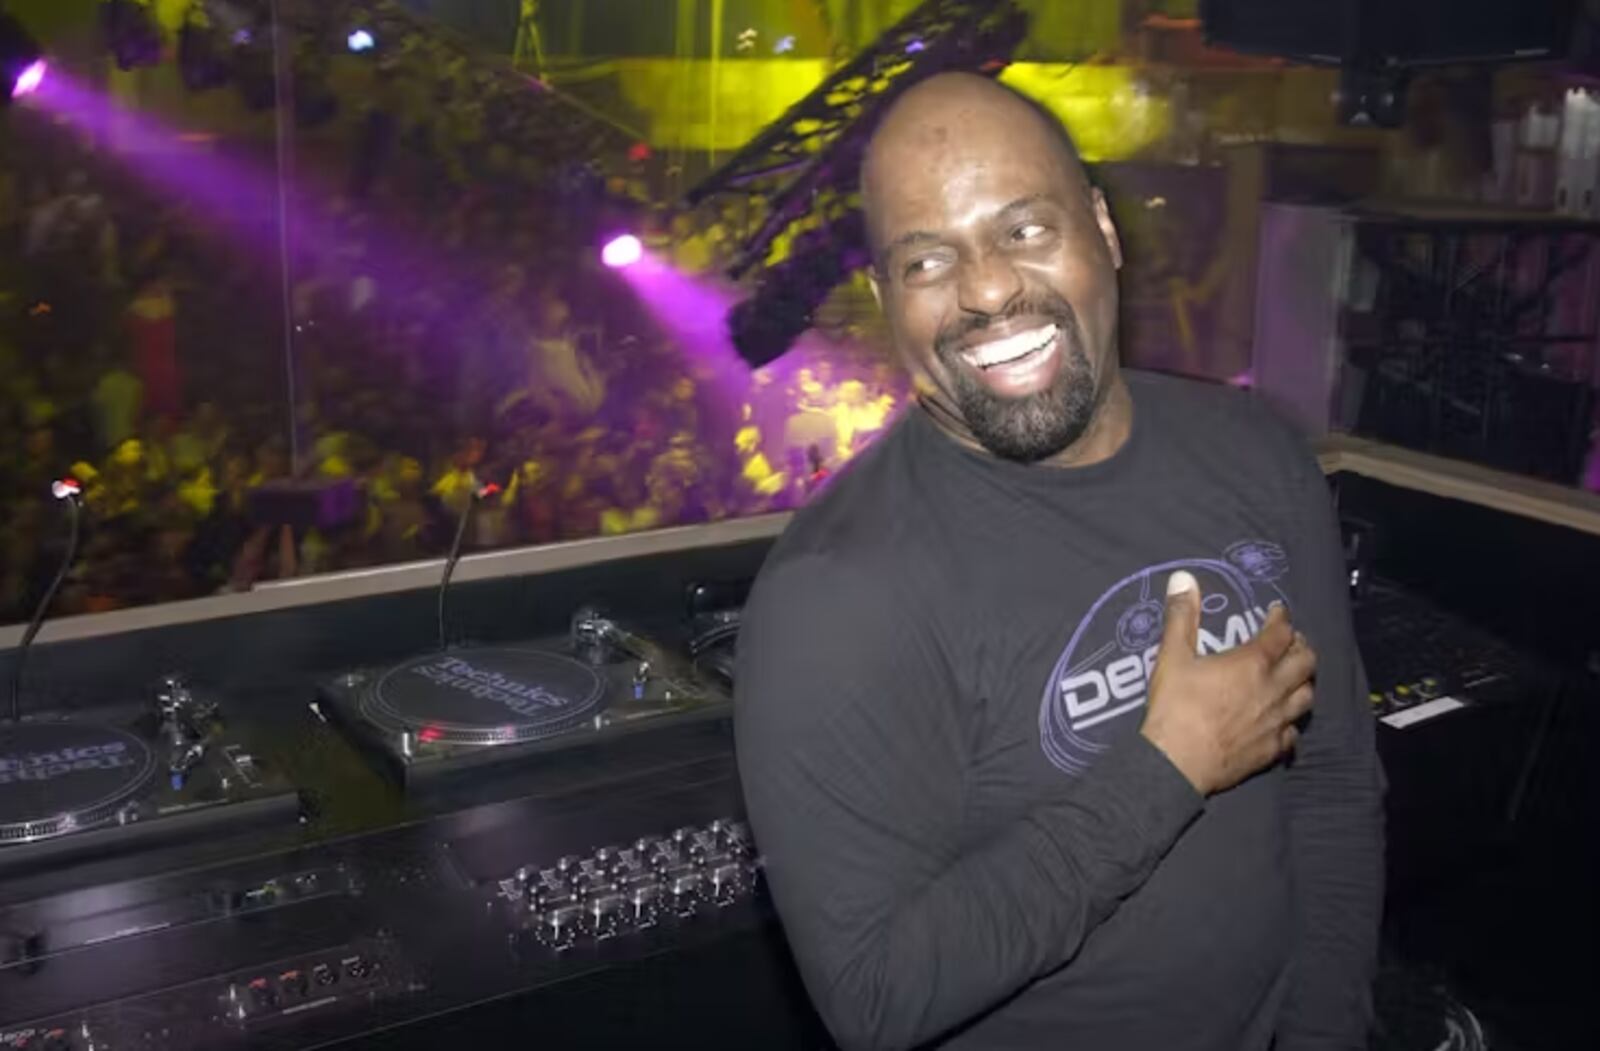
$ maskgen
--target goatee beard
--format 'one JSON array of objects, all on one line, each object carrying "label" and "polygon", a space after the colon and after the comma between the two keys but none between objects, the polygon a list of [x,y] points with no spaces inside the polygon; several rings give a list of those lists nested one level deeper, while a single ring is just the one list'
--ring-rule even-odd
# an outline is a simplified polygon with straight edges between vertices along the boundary
[{"label": "goatee beard", "polygon": [[966,335],[1002,318],[980,319],[940,335],[934,348],[953,380],[956,407],[972,436],[992,455],[1028,465],[1055,456],[1079,440],[1091,425],[1098,403],[1098,385],[1094,369],[1084,349],[1075,311],[1065,300],[1052,296],[1019,305],[1004,317],[1027,315],[1049,317],[1056,327],[1065,359],[1061,371],[1049,388],[1018,398],[1001,397],[985,387],[959,355]]}]

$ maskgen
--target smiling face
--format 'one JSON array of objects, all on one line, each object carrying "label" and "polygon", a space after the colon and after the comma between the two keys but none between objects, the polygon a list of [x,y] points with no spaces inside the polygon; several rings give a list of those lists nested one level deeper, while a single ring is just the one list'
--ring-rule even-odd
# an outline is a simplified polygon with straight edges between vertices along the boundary
[{"label": "smiling face", "polygon": [[1010,91],[984,78],[953,73],[928,79],[901,98],[875,134],[864,169],[863,190],[874,259],[874,285],[900,352],[924,389],[923,401],[955,436],[1004,458],[1031,463],[1064,454],[1088,432],[1116,379],[1116,277],[1121,252],[1104,200],[1091,186],[1062,129]]}]

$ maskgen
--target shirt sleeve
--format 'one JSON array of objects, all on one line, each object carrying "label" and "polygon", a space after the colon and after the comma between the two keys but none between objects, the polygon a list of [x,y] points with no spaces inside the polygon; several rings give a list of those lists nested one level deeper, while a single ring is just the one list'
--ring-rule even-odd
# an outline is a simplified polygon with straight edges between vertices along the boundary
[{"label": "shirt sleeve", "polygon": [[738,760],[747,806],[774,900],[811,998],[843,1048],[904,1048],[923,1043],[984,1012],[1041,975],[1069,962],[1089,933],[1144,881],[1202,807],[1202,799],[1163,754],[1141,737],[1106,756],[1067,792],[975,842],[962,841],[966,763],[957,681],[920,610],[866,571],[848,571],[823,555],[806,555],[763,573],[741,627],[736,707]]},{"label": "shirt sleeve", "polygon": [[1371,988],[1376,966],[1384,883],[1383,776],[1376,751],[1366,680],[1353,631],[1342,545],[1327,483],[1309,451],[1302,446],[1293,482],[1292,558],[1300,594],[1293,607],[1296,626],[1305,633],[1319,656],[1313,709],[1287,773],[1286,793],[1297,924],[1292,978],[1279,1023],[1277,1051],[1358,1051],[1367,1047],[1372,1014]]}]

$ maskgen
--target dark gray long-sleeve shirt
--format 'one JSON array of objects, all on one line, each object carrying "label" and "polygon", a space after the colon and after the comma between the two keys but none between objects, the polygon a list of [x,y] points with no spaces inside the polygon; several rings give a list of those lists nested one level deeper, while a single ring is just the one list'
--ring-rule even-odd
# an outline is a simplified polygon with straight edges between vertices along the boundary
[{"label": "dark gray long-sleeve shirt", "polygon": [[[763,569],[741,630],[736,725],[741,779],[780,915],[812,998],[844,1048],[903,1048],[935,1041],[952,1048],[1185,1049],[1303,1051],[1363,1048],[1381,897],[1381,783],[1327,489],[1303,443],[1243,393],[1130,373],[1135,410],[1131,439],[1108,461],[1075,469],[1020,466],[959,447],[915,409],[790,526]],[[1204,802],[1168,760],[1137,733],[1162,624],[1166,576],[1182,567],[1197,576],[1204,597],[1201,652],[1229,649],[1255,634],[1271,601],[1282,601],[1320,654],[1316,707],[1294,758]]]}]

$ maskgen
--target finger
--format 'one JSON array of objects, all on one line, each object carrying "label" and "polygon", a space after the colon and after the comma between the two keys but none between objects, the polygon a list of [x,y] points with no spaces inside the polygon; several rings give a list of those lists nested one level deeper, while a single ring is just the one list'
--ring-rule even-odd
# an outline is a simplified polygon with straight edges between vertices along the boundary
[{"label": "finger", "polygon": [[1269,611],[1266,619],[1252,643],[1272,662],[1279,661],[1289,649],[1294,639],[1295,633],[1286,611],[1281,604],[1275,604]]},{"label": "finger", "polygon": [[1280,733],[1279,743],[1280,753],[1285,754],[1293,751],[1297,744],[1299,737],[1299,731],[1293,726],[1287,726]]},{"label": "finger", "polygon": [[1313,679],[1317,665],[1317,655],[1307,642],[1290,648],[1270,670],[1270,682],[1279,695],[1286,694]]},{"label": "finger", "polygon": [[1289,723],[1297,722],[1311,709],[1314,699],[1314,689],[1311,684],[1307,683],[1301,685],[1290,692],[1285,699],[1283,714],[1285,721]]},{"label": "finger", "polygon": [[1162,642],[1157,657],[1158,662],[1168,660],[1175,654],[1193,658],[1197,650],[1201,600],[1198,583],[1190,572],[1180,570],[1171,574],[1168,581]]}]

